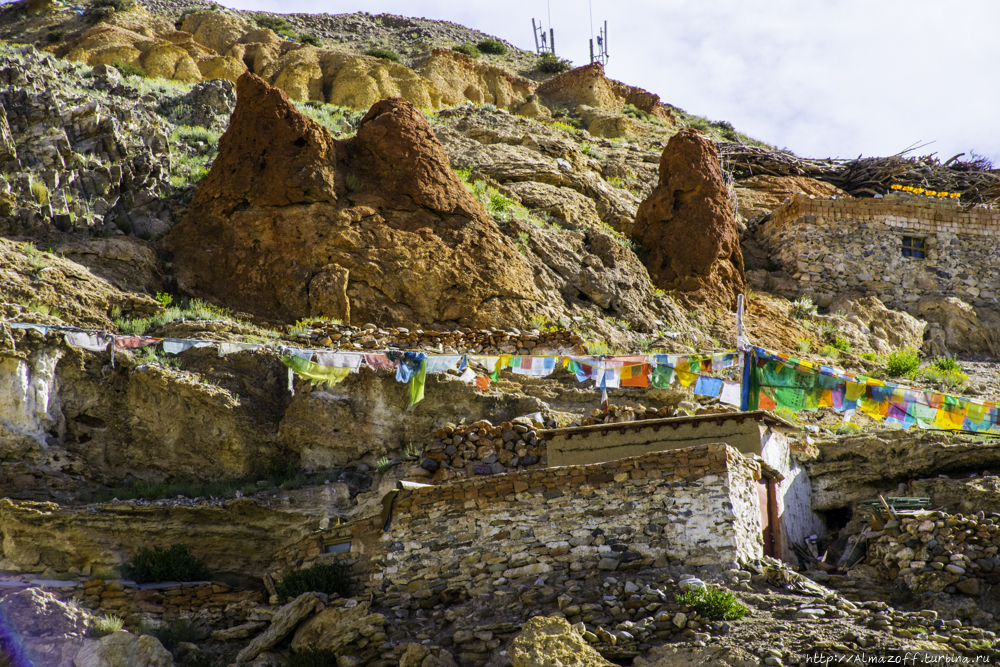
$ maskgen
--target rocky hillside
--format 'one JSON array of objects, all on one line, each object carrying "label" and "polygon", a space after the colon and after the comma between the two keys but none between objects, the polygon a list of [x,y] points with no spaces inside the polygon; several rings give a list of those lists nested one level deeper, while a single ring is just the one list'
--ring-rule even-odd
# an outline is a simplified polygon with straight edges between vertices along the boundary
[{"label": "rocky hillside", "polygon": [[[602,389],[568,365],[545,375],[493,371],[500,355],[720,354],[736,347],[735,301],[743,295],[749,342],[799,358],[989,402],[1000,398],[993,305],[940,297],[937,311],[890,309],[872,293],[849,292],[813,305],[757,231],[794,196],[850,199],[876,167],[823,165],[773,151],[722,122],[710,123],[590,65],[571,69],[456,24],[388,15],[284,15],[230,10],[207,2],[21,0],[0,10],[0,534],[0,615],[22,642],[0,632],[0,664],[103,665],[542,665],[805,664],[816,651],[861,657],[927,650],[965,656],[996,654],[998,449],[994,433],[902,432],[860,412],[849,424],[832,406],[782,415],[823,531],[790,568],[772,560],[708,563],[679,556],[639,559],[630,547],[664,530],[654,522],[637,531],[576,530],[570,542],[550,540],[543,521],[516,530],[532,546],[514,557],[465,547],[458,570],[443,568],[435,556],[453,534],[434,516],[432,543],[391,546],[420,577],[403,581],[389,558],[379,596],[294,588],[306,565],[334,562],[345,539],[375,550],[397,494],[423,483],[456,490],[456,502],[481,507],[476,491],[446,484],[546,469],[545,428],[728,412],[734,408],[683,384],[611,388],[608,412],[600,410]],[[290,372],[299,351],[464,355],[475,368],[427,374],[422,401],[377,362],[327,382]],[[887,523],[860,506],[878,495],[930,499],[931,511]],[[143,584],[132,568],[144,547],[172,547],[170,563],[202,563]],[[746,614],[719,618],[680,595],[707,586],[732,595],[725,604]],[[504,503],[534,511],[562,495],[518,482]],[[600,573],[573,568],[576,547],[609,554]],[[567,562],[565,574],[544,569],[548,558]],[[738,378],[736,366],[724,365],[714,380]],[[995,277],[979,276],[983,292],[994,288]],[[370,523],[371,535],[344,532]]]}]

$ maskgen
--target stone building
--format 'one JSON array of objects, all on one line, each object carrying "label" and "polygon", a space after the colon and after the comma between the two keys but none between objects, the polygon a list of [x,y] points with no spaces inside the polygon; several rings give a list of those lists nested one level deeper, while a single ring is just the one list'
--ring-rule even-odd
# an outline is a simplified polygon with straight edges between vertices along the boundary
[{"label": "stone building", "polygon": [[783,296],[807,296],[825,308],[839,293],[854,291],[877,297],[890,308],[914,311],[916,302],[926,296],[956,297],[977,306],[997,306],[1000,295],[1000,256],[997,252],[997,242],[1000,237],[1000,211],[978,207],[964,210],[957,201],[893,194],[884,199],[819,199],[801,194],[791,198],[757,226],[756,237],[773,261],[797,283],[794,289],[779,289]]},{"label": "stone building", "polygon": [[790,546],[824,530],[822,521],[811,509],[809,480],[804,470],[795,460],[785,432],[796,427],[766,411],[755,411],[639,421],[548,430],[539,433],[547,442],[548,464],[554,466],[591,464],[711,443],[724,442],[741,453],[762,462],[763,473],[757,483],[765,553],[793,562],[796,558]]},{"label": "stone building", "polygon": [[587,465],[571,465],[451,481],[441,485],[402,489],[387,496],[383,516],[333,527],[318,533],[276,555],[271,572],[276,579],[287,569],[334,561],[350,562],[357,585],[366,587],[388,606],[419,600],[430,602],[453,596],[502,593],[507,582],[554,573],[576,576],[648,566],[685,565],[690,566],[723,565],[760,557],[765,552],[757,480],[777,473],[758,458],[751,457],[726,444],[710,443]]}]

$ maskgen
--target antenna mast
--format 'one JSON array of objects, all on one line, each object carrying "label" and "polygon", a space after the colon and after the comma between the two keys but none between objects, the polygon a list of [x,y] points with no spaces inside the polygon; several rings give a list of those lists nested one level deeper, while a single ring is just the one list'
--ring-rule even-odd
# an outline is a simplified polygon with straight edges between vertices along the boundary
[{"label": "antenna mast", "polygon": [[547,35],[540,19],[536,22],[536,19],[532,18],[533,31],[536,47],[536,54],[541,55],[547,53],[555,54],[554,41],[554,30],[550,27]]},{"label": "antenna mast", "polygon": [[596,39],[597,43],[597,48],[596,53],[593,37],[590,41],[590,63],[599,62],[602,66],[607,64],[609,57],[607,45],[607,21],[604,21],[604,27],[600,30]]}]

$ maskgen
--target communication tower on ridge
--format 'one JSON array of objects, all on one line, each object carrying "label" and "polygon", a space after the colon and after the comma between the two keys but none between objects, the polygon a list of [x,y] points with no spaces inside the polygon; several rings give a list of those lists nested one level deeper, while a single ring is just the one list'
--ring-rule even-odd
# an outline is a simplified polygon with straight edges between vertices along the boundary
[{"label": "communication tower on ridge", "polygon": [[596,38],[597,49],[595,52],[595,38],[590,38],[590,63],[600,62],[602,66],[606,64],[609,58],[607,43],[607,21],[604,21],[604,27],[600,29]]},{"label": "communication tower on ridge", "polygon": [[533,30],[536,46],[536,51],[538,55],[548,53],[555,54],[554,41],[554,31],[551,26],[547,34],[541,23],[540,18],[537,22],[533,17],[532,22]]}]

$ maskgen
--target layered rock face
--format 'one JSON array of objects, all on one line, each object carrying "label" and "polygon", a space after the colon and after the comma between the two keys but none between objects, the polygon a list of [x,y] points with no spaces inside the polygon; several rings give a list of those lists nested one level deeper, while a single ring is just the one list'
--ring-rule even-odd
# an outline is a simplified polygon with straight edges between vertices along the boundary
[{"label": "layered rock face", "polygon": [[694,301],[733,307],[736,295],[745,291],[744,268],[737,227],[729,201],[716,150],[711,141],[697,131],[688,129],[679,132],[671,138],[661,157],[658,185],[638,209],[631,236],[646,256],[646,264],[654,284],[665,290],[678,290]]},{"label": "layered rock face", "polygon": [[663,107],[658,96],[643,89],[628,85],[605,76],[603,66],[599,63],[591,63],[556,76],[537,87],[537,94],[550,106],[563,106],[574,110],[579,104],[606,110],[618,110],[630,104],[641,110],[667,120],[671,120],[672,116],[667,108]]},{"label": "layered rock face", "polygon": [[376,103],[362,120],[355,138],[335,142],[325,129],[297,111],[284,93],[248,72],[238,81],[238,103],[211,172],[197,191],[186,220],[175,227],[164,243],[175,255],[178,284],[185,291],[267,319],[289,321],[308,316],[418,324],[452,320],[475,327],[522,322],[544,296],[535,286],[529,263],[504,236],[450,169],[447,156],[417,108],[398,97]]}]

